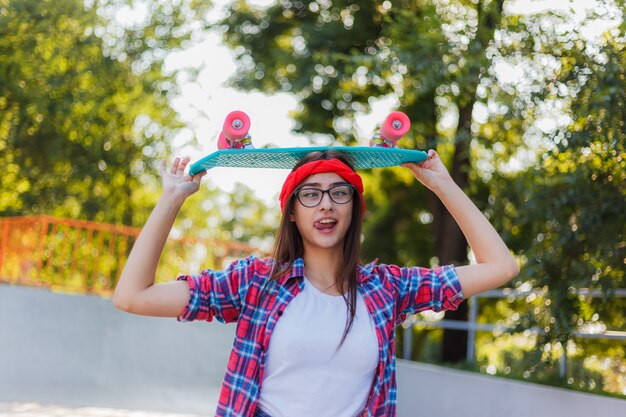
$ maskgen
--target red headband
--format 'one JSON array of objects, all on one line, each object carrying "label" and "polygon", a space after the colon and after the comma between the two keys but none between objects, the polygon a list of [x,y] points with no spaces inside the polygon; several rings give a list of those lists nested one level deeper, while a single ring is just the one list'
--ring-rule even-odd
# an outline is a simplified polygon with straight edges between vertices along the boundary
[{"label": "red headband", "polygon": [[318,173],[332,172],[335,173],[352,185],[358,190],[363,209],[364,214],[366,206],[363,196],[363,186],[361,177],[348,166],[344,163],[337,159],[331,159],[329,160],[320,160],[314,161],[304,164],[293,171],[289,174],[284,183],[279,198],[281,206],[281,210],[284,212],[285,205],[296,187],[305,179],[311,175]]}]

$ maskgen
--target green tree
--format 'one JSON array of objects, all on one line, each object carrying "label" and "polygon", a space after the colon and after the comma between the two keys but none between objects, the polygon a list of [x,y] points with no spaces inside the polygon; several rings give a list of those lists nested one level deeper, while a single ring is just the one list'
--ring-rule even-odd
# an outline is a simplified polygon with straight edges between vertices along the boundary
[{"label": "green tree", "polygon": [[550,148],[536,164],[500,190],[498,209],[507,213],[506,218],[518,226],[518,233],[513,240],[517,252],[528,260],[521,277],[535,288],[547,288],[547,297],[541,297],[515,324],[525,327],[539,327],[547,333],[538,341],[548,352],[555,347],[572,345],[572,340],[589,355],[598,355],[610,358],[616,363],[624,363],[623,347],[607,342],[577,340],[571,335],[575,332],[597,329],[620,330],[626,328],[625,303],[622,299],[578,295],[576,290],[589,288],[611,297],[613,289],[626,287],[626,224],[623,217],[626,212],[626,113],[624,103],[626,99],[626,53],[623,30],[607,34],[602,44],[593,46],[585,42],[577,42],[562,59],[546,91],[541,92],[549,100],[568,101],[566,113],[572,121],[553,133]]},{"label": "green tree", "polygon": [[275,208],[271,209],[255,196],[253,190],[245,184],[236,183],[233,191],[229,193],[222,191],[213,182],[203,180],[205,184],[182,208],[175,225],[176,233],[182,236],[189,235],[201,238],[240,242],[247,243],[268,253],[273,243],[274,234],[279,222],[279,210]]},{"label": "green tree", "polygon": [[[613,239],[599,235],[591,247],[564,233],[547,232],[554,241],[546,241],[542,228],[564,228],[572,220],[564,214],[579,211],[590,223],[610,218],[611,227],[620,229],[621,194],[614,189],[620,181],[616,170],[606,191],[607,203],[600,216],[582,208],[591,204],[590,172],[564,176],[566,166],[572,170],[582,148],[570,155],[553,150],[553,144],[575,135],[588,135],[581,121],[595,108],[598,121],[608,115],[614,130],[595,131],[595,143],[611,155],[612,164],[589,149],[581,152],[603,161],[605,173],[620,167],[623,156],[606,137],[616,138],[615,130],[623,129],[623,109],[616,104],[606,111],[606,97],[623,100],[616,90],[625,91],[616,79],[623,78],[623,59],[602,70],[611,49],[617,58],[623,55],[616,46],[623,41],[623,2],[603,1],[589,13],[585,22],[619,21],[622,27],[612,29],[613,48],[597,54],[597,41],[585,42],[584,25],[576,25],[573,11],[516,14],[506,1],[388,1],[384,2],[324,1],[279,1],[261,10],[244,1],[233,1],[230,14],[223,20],[226,41],[234,48],[241,68],[232,82],[241,88],[291,92],[301,100],[295,116],[298,133],[325,134],[342,143],[355,143],[354,114],[368,110],[372,97],[395,96],[414,124],[409,139],[402,139],[401,147],[436,148],[445,159],[456,182],[471,194],[528,265],[517,284],[549,285],[551,309],[544,319],[571,324],[549,328],[551,337],[573,331],[584,307],[571,308],[575,303],[570,288],[562,286],[564,265],[580,279],[571,287],[578,288],[591,277],[589,266],[613,271],[605,277],[615,285],[621,283],[619,264],[622,260],[623,232]],[[401,170],[378,170],[367,174],[368,188],[377,190],[369,196],[365,228],[365,255],[381,257],[384,261],[411,264],[463,262],[468,248],[458,228],[435,197],[420,187],[406,187],[413,179]],[[445,332],[441,359],[454,362],[465,357],[463,333]],[[509,81],[502,76],[502,64],[523,75]],[[612,80],[602,96],[596,82],[604,77]],[[528,246],[541,233],[543,245]],[[593,261],[582,268],[573,265],[592,257]],[[535,201],[528,212],[526,201],[532,195]],[[568,185],[570,194],[555,198]],[[543,269],[539,280],[534,277],[535,268]],[[564,306],[560,299],[570,299],[570,307]],[[567,128],[569,117],[578,122]],[[563,249],[552,246],[567,242]],[[546,181],[556,188],[542,187]],[[551,118],[558,123],[546,124]]]},{"label": "green tree", "polygon": [[[476,89],[490,62],[485,52],[501,22],[503,1],[464,1],[448,2],[413,1],[357,2],[344,0],[331,2],[303,1],[281,1],[263,10],[254,9],[244,1],[234,1],[231,14],[222,22],[227,28],[226,39],[238,54],[240,69],[233,82],[241,88],[268,91],[289,91],[299,97],[300,107],[295,115],[297,132],[333,135],[338,142],[355,143],[353,121],[355,113],[368,109],[372,98],[391,94],[402,99],[399,109],[406,112],[413,122],[411,139],[403,139],[403,147],[429,148],[437,146],[448,162],[452,176],[462,188],[470,188],[471,161],[470,156],[472,113],[476,100]],[[433,253],[441,264],[466,261],[467,244],[455,222],[436,197],[420,187],[407,187],[408,176],[396,170],[371,173],[370,181],[375,182],[376,196],[371,197],[373,217],[366,218],[365,256],[378,256],[387,263],[430,264]],[[465,358],[466,332],[445,331],[442,356],[443,361],[457,361]],[[456,112],[456,125],[445,132],[438,126],[442,113]],[[463,304],[459,311],[446,314],[448,319],[465,319],[467,311]]]},{"label": "green tree", "polygon": [[24,1],[2,0],[0,6],[0,160],[5,172],[0,179],[0,215],[45,213],[126,224],[142,224],[155,197],[142,193],[142,187],[152,180],[154,172],[150,160],[163,157],[168,149],[167,140],[179,126],[174,112],[169,106],[169,99],[176,91],[172,74],[165,74],[162,67],[166,52],[183,45],[193,34],[193,10],[201,15],[206,6],[199,7],[194,1],[175,2],[163,1],[149,3],[140,22],[125,26],[114,21],[115,12],[128,3],[121,1],[84,2],[79,0],[49,1]]}]

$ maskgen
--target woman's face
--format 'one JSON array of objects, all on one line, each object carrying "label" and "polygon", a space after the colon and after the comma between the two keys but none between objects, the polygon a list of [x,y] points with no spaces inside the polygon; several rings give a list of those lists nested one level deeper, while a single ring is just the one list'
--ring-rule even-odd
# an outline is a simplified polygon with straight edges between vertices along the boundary
[{"label": "woman's face", "polygon": [[[350,201],[344,204],[339,204],[332,201],[328,193],[323,193],[321,202],[316,207],[304,207],[296,197],[293,210],[290,216],[290,221],[294,221],[303,239],[304,249],[337,249],[342,250],[344,240],[352,219],[352,208],[355,198],[359,198],[356,190]],[[348,183],[341,177],[334,172],[314,174],[308,177],[295,189],[299,190],[305,188],[315,188],[323,190],[327,190],[335,185]]]}]

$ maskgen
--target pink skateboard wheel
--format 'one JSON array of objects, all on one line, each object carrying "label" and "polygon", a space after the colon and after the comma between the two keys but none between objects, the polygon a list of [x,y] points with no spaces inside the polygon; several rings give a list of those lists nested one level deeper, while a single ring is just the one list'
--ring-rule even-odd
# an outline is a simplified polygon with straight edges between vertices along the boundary
[{"label": "pink skateboard wheel", "polygon": [[380,129],[383,137],[389,141],[395,142],[408,132],[410,128],[411,124],[409,118],[405,113],[401,112],[393,112],[386,118]]},{"label": "pink skateboard wheel", "polygon": [[224,149],[228,149],[231,147],[223,132],[220,132],[217,144],[218,149],[220,150]]},{"label": "pink skateboard wheel", "polygon": [[231,111],[226,117],[223,127],[223,132],[224,136],[232,142],[236,142],[240,141],[244,139],[248,133],[251,124],[249,116],[245,113],[241,111]]}]

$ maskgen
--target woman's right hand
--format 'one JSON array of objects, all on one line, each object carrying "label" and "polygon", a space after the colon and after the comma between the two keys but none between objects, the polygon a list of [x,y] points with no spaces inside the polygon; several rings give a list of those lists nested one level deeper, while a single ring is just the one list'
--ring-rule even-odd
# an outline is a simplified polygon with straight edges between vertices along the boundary
[{"label": "woman's right hand", "polygon": [[162,178],[163,194],[183,201],[188,197],[199,190],[202,177],[206,176],[206,171],[202,171],[192,177],[184,173],[190,158],[186,157],[181,160],[178,156],[173,161],[171,168],[167,170],[165,161],[161,161],[159,172]]},{"label": "woman's right hand", "polygon": [[198,191],[202,177],[206,174],[206,170],[192,177],[184,173],[190,158],[181,159],[176,157],[168,171],[165,161],[160,163],[159,171],[162,178],[163,194],[147,221],[133,246],[116,287],[112,302],[117,308],[130,313],[152,316],[165,317],[177,317],[189,301],[189,292],[188,283],[181,281],[176,281],[154,285],[157,268],[164,247],[179,209],[187,197]]}]

